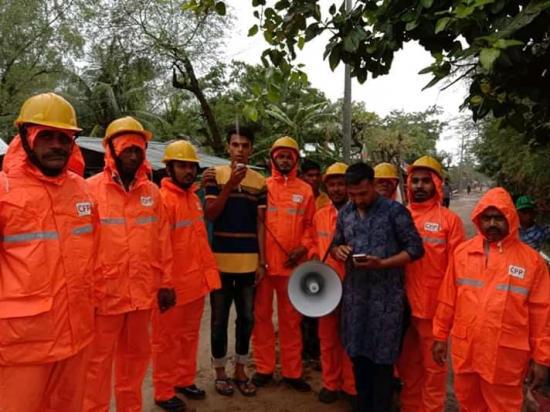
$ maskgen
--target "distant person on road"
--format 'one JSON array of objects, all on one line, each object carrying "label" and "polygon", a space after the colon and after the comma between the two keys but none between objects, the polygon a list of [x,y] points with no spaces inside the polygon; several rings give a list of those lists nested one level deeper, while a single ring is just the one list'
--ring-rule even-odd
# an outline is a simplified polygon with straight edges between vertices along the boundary
[{"label": "distant person on road", "polygon": [[444,183],[442,187],[443,191],[443,206],[447,208],[449,208],[451,199],[452,197],[452,187],[451,189],[449,178],[445,178]]},{"label": "distant person on road", "polygon": [[550,279],[547,267],[541,256],[518,239],[519,219],[510,196],[503,188],[494,188],[482,197],[472,213],[472,219],[480,234],[458,246],[454,254],[439,294],[437,310],[433,322],[433,332],[435,340],[433,351],[434,360],[441,365],[446,364],[449,345],[454,373],[455,394],[461,406],[461,410],[474,411],[518,412],[522,409],[524,380],[530,390],[535,390],[545,382],[550,361],[550,336],[548,327],[550,319]]},{"label": "distant person on road", "polygon": [[519,232],[521,240],[536,250],[541,251],[544,245],[550,241],[550,225],[540,225],[536,223],[536,204],[530,196],[520,196],[516,202],[516,209],[518,213],[520,222],[520,228]]},{"label": "distant person on road", "polygon": [[339,211],[331,256],[345,264],[346,270],[343,285],[341,328],[342,343],[353,364],[357,394],[358,411],[386,412],[391,409],[393,389],[393,365],[398,359],[402,338],[405,300],[404,279],[404,267],[408,262],[420,258],[424,252],[421,239],[409,212],[403,205],[380,196],[375,190],[373,169],[365,163],[356,163],[348,168],[345,174],[347,190],[350,201]]},{"label": "distant person on road", "polygon": [[469,183],[467,186],[467,194],[470,195],[471,191],[471,186]]}]

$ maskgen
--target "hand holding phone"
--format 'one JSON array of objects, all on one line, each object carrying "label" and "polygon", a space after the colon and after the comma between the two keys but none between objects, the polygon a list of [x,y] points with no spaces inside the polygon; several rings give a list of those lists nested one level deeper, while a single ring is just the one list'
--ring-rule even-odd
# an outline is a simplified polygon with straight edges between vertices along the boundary
[{"label": "hand holding phone", "polygon": [[365,254],[354,254],[353,253],[352,258],[355,262],[362,263],[368,261],[368,256]]}]

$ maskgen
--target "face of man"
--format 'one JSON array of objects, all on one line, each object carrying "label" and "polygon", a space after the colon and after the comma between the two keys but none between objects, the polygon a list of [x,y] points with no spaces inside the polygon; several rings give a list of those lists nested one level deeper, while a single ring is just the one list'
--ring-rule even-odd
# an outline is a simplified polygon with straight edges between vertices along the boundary
[{"label": "face of man", "polygon": [[489,242],[497,242],[502,240],[509,234],[509,225],[507,220],[503,214],[495,207],[489,207],[483,211],[479,218],[480,231]]},{"label": "face of man", "polygon": [[232,134],[227,145],[227,150],[230,157],[231,161],[235,163],[239,163],[248,164],[250,154],[252,153],[252,145],[251,141],[247,138],[243,136],[236,134]]},{"label": "face of man", "polygon": [[122,169],[118,171],[123,175],[130,176],[134,176],[137,171],[143,162],[145,158],[145,153],[140,147],[136,146],[132,146],[125,149],[118,155],[119,161],[119,167]]},{"label": "face of man", "polygon": [[169,171],[170,175],[176,184],[184,189],[189,188],[194,182],[196,178],[198,169],[197,164],[193,162],[179,161],[172,161],[169,166]]},{"label": "face of man", "polygon": [[364,179],[359,183],[355,185],[347,184],[347,192],[349,199],[358,209],[365,210],[373,203],[376,198],[377,194],[374,183],[366,179]]},{"label": "face of man", "polygon": [[33,151],[41,171],[47,176],[57,176],[63,171],[68,162],[73,147],[74,141],[73,137],[61,131],[44,130],[39,132],[34,141]]},{"label": "face of man", "polygon": [[427,169],[415,169],[412,173],[411,181],[411,185],[413,201],[418,203],[427,201],[435,196],[435,185],[433,181],[431,176],[431,172]]},{"label": "face of man", "polygon": [[530,209],[526,209],[518,210],[519,219],[520,221],[521,227],[525,228],[529,228],[535,224],[535,221],[536,213],[534,209],[528,208]]},{"label": "face of man", "polygon": [[318,193],[320,189],[321,179],[321,171],[318,169],[310,169],[303,173],[301,177],[302,179],[303,180],[311,186],[313,190],[316,195]]},{"label": "face of man", "polygon": [[288,149],[279,149],[275,151],[273,157],[273,161],[274,165],[280,173],[284,175],[288,175],[292,171],[296,164],[297,160],[295,159],[295,155],[292,150]]},{"label": "face of man", "polygon": [[325,186],[328,195],[334,205],[341,205],[347,201],[347,192],[344,175],[340,176],[333,176],[325,178]]},{"label": "face of man", "polygon": [[395,191],[397,186],[397,181],[394,179],[380,178],[375,180],[375,186],[377,193],[386,198],[390,199]]}]

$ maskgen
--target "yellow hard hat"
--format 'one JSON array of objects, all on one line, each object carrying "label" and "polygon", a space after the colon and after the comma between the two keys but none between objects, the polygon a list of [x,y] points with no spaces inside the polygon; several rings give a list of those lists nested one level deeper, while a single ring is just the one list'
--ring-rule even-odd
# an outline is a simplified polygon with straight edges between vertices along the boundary
[{"label": "yellow hard hat", "polygon": [[344,175],[348,169],[348,165],[344,163],[340,162],[336,162],[328,167],[327,168],[323,177],[323,181],[327,179],[328,177],[333,176]]},{"label": "yellow hard hat", "polygon": [[397,167],[392,164],[384,162],[379,164],[374,167],[375,177],[375,178],[380,179],[399,179],[398,173],[397,171]]},{"label": "yellow hard hat", "polygon": [[117,119],[111,122],[107,128],[103,141],[104,144],[110,139],[115,136],[122,133],[134,133],[143,136],[146,141],[150,141],[152,138],[152,133],[144,129],[141,123],[132,117],[131,116],[127,116],[122,118]]},{"label": "yellow hard hat", "polygon": [[291,149],[299,153],[299,148],[298,144],[295,139],[289,136],[283,136],[275,141],[271,148],[270,153],[271,154],[272,154],[278,149],[282,148],[286,148]]},{"label": "yellow hard hat", "polygon": [[165,164],[170,161],[181,161],[199,163],[197,153],[193,145],[189,142],[185,140],[178,140],[167,145],[164,152],[164,156],[162,160]]},{"label": "yellow hard hat", "polygon": [[16,127],[28,123],[53,127],[66,130],[70,130],[78,132],[82,130],[77,125],[76,114],[72,105],[62,97],[54,93],[43,93],[31,97],[24,102],[22,106],[18,117],[15,122]]},{"label": "yellow hard hat", "polygon": [[417,168],[426,168],[436,173],[441,178],[443,174],[443,169],[441,164],[434,158],[430,156],[423,156],[418,159],[411,165],[409,169],[411,171]]}]

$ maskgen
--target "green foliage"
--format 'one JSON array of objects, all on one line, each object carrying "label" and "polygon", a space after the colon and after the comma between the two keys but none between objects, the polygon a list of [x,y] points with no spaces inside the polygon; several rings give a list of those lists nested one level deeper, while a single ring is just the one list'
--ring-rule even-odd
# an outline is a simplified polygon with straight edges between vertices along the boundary
[{"label": "green foliage", "polygon": [[[269,46],[262,54],[264,63],[274,65],[285,73],[293,72],[292,62],[304,44],[326,32],[330,33],[324,55],[333,70],[341,62],[350,64],[352,76],[363,83],[369,75],[374,78],[389,73],[395,53],[407,42],[416,41],[432,54],[434,62],[420,73],[431,73],[433,77],[426,87],[430,87],[444,80],[448,82],[466,78],[470,85],[470,93],[463,104],[470,109],[475,120],[481,119],[490,114],[494,117],[503,119],[503,125],[513,127],[521,132],[526,131],[540,141],[544,140],[550,130],[550,101],[546,92],[550,87],[550,77],[547,72],[550,55],[550,0],[443,0],[439,1],[427,0],[410,1],[398,0],[360,0],[353,2],[353,9],[347,12],[343,0],[330,6],[327,13],[322,13],[319,1],[306,0],[280,1],[268,6],[265,1],[251,0],[260,23],[251,28],[250,35],[254,35],[260,29]],[[192,1],[196,13],[213,1]]]},{"label": "green foliage", "polygon": [[0,1],[0,136],[7,140],[14,134],[13,122],[23,101],[33,94],[54,88],[62,77],[63,68],[71,64],[70,55],[79,56],[82,51],[83,39],[79,33],[75,16],[79,3],[72,1],[66,2],[29,0],[24,2],[20,1]]}]

